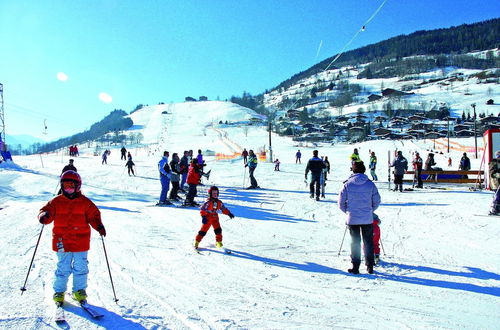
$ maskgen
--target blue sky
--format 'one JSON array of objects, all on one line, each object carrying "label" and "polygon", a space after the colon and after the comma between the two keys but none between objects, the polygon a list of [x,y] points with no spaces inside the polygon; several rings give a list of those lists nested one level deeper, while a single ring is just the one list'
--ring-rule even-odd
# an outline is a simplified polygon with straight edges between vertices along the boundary
[{"label": "blue sky", "polygon": [[[115,109],[122,109],[129,112],[138,104],[153,104],[183,101],[186,96],[223,100],[246,91],[254,95],[271,88],[295,74],[339,52],[384,1],[380,0],[318,0],[300,1],[268,0],[154,1],[104,0],[42,1],[36,0],[16,1],[0,0],[0,81],[4,86],[4,101],[6,134],[29,134],[49,140],[83,131]],[[353,49],[398,35],[426,29],[442,28],[500,17],[500,1],[483,0],[426,0],[414,1],[388,0],[379,12],[348,48]],[[111,96],[113,101],[105,103],[97,96],[101,93]],[[57,78],[57,73],[65,73],[67,80]],[[48,134],[43,135],[45,119]]]}]

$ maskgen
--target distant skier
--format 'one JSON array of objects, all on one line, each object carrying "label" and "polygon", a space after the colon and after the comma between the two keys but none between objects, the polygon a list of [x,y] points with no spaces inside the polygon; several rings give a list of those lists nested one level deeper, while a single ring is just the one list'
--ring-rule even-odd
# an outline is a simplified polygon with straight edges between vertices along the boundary
[{"label": "distant skier", "polygon": [[126,156],[127,152],[126,148],[123,145],[121,149],[120,148],[121,154],[121,160],[126,160]]},{"label": "distant skier", "polygon": [[108,150],[105,150],[102,155],[102,164],[107,164]]},{"label": "distant skier", "polygon": [[87,277],[89,273],[87,255],[90,247],[91,227],[97,231],[102,236],[106,236],[106,231],[101,219],[100,211],[93,202],[81,193],[81,187],[82,183],[80,175],[76,172],[71,170],[63,173],[60,179],[60,183],[63,193],[54,198],[41,208],[38,218],[43,225],[54,223],[52,231],[52,248],[57,254],[57,267],[53,284],[54,293],[53,300],[60,307],[63,303],[69,277],[73,273],[72,295],[74,299],[81,302],[86,300]]},{"label": "distant skier", "polygon": [[[468,158],[466,153],[464,151],[462,158],[460,159],[459,170],[465,171],[469,171],[471,168],[471,163],[469,158]],[[468,175],[463,175],[462,178],[468,178]]]},{"label": "distant skier", "polygon": [[320,199],[320,184],[322,172],[326,166],[322,159],[318,157],[318,150],[313,150],[313,156],[308,162],[305,171],[305,178],[307,181],[307,176],[310,170],[311,174],[311,179],[309,187],[310,189],[310,197],[314,199],[314,195],[316,192],[316,200],[319,201]]},{"label": "distant skier", "polygon": [[171,163],[170,161],[171,176],[170,178],[172,186],[172,189],[170,190],[169,199],[178,201],[180,200],[180,196],[178,196],[178,192],[180,187],[180,165],[179,161],[180,161],[177,153],[173,153]]},{"label": "distant skier", "polygon": [[196,196],[197,192],[197,186],[200,180],[202,171],[198,164],[197,158],[192,159],[188,172],[187,181],[189,189],[185,199],[184,205],[189,206],[198,206],[199,204],[194,201],[194,197]]},{"label": "distant skier", "polygon": [[394,191],[400,190],[398,191],[402,192],[403,190],[403,178],[405,173],[408,169],[408,163],[406,159],[402,154],[402,151],[398,151],[397,154],[397,158],[395,158],[390,166],[390,167],[394,167],[394,179],[395,187]]},{"label": "distant skier", "polygon": [[325,181],[329,180],[327,178],[327,174],[330,174],[330,167],[331,169],[330,163],[327,156],[324,157],[324,162],[326,166],[324,173],[324,179]]},{"label": "distant skier", "polygon": [[[429,153],[427,158],[425,162],[425,167],[423,168],[427,171],[437,170],[437,168],[432,167],[437,164],[436,163],[434,159],[434,155],[433,153]],[[435,175],[433,174],[431,175],[429,175],[428,179],[433,180],[435,179]]]},{"label": "distant skier", "polygon": [[188,172],[190,161],[188,155],[188,151],[184,151],[183,154],[183,156],[180,161],[180,166],[181,180],[180,187],[179,191],[185,192],[184,187],[185,184],[187,179]]},{"label": "distant skier", "polygon": [[379,263],[380,259],[380,240],[381,234],[380,227],[381,221],[377,214],[373,213],[373,221],[372,225],[373,229],[373,237],[374,257],[374,264],[376,265]]},{"label": "distant skier", "polygon": [[419,188],[423,188],[423,184],[421,175],[423,166],[423,160],[420,156],[418,152],[415,153],[415,157],[412,162],[412,164],[415,172],[414,183],[416,178],[417,183],[416,187]]},{"label": "distant skier", "polygon": [[127,156],[127,160],[132,160],[132,156],[130,152],[128,152]]},{"label": "distant skier", "polygon": [[352,165],[357,162],[362,162],[357,148],[354,148],[353,153],[350,157],[351,162],[351,166]]},{"label": "distant skier", "polygon": [[373,243],[373,212],[379,207],[381,200],[380,195],[375,185],[364,173],[366,169],[363,162],[355,162],[352,166],[353,174],[345,181],[344,185],[339,194],[338,205],[342,212],[346,213],[347,217],[346,224],[348,226],[351,238],[351,256],[352,268],[348,269],[348,273],[359,274],[359,267],[361,263],[361,248],[360,244],[362,235],[363,240],[365,263],[369,274],[373,273],[374,258]]},{"label": "distant skier", "polygon": [[244,165],[245,164],[247,164],[248,152],[245,147],[241,155],[243,158]]},{"label": "distant skier", "polygon": [[280,171],[280,163],[279,159],[276,159],[274,162],[275,166],[274,171]]},{"label": "distant skier", "polygon": [[170,171],[171,173],[170,167],[168,163],[169,151],[164,151],[162,159],[159,161],[158,166],[159,173],[161,186],[161,191],[159,201],[156,205],[168,205],[172,203],[167,200],[167,194],[169,189],[170,183]]},{"label": "distant skier", "polygon": [[301,155],[302,155],[299,149],[296,153],[296,163],[297,163],[301,164]]},{"label": "distant skier", "polygon": [[372,151],[371,153],[369,166],[370,170],[370,172],[373,181],[378,181],[378,178],[376,174],[377,157],[376,158],[375,152]]},{"label": "distant skier", "polygon": [[135,173],[133,167],[134,166],[136,165],[134,163],[130,158],[125,165],[127,167],[128,171],[128,175],[131,176],[131,172],[134,177],[135,175]]},{"label": "distant skier", "polygon": [[216,247],[221,248],[223,247],[222,238],[222,229],[220,225],[218,213],[219,209],[223,214],[229,216],[231,220],[235,216],[225,207],[223,203],[219,198],[219,190],[217,186],[213,186],[208,190],[208,194],[207,201],[200,207],[200,212],[202,219],[202,225],[198,233],[195,238],[194,244],[194,248],[198,249],[200,243],[206,234],[210,227],[213,227],[215,235],[216,241]]},{"label": "distant skier", "polygon": [[253,151],[254,150],[249,150],[249,158],[247,164],[244,165],[249,168],[249,174],[251,185],[246,189],[254,189],[259,188],[257,181],[254,176],[254,172],[257,166],[258,162],[257,157]]},{"label": "distant skier", "polygon": [[71,170],[77,172],[77,170],[75,166],[74,165],[74,161],[73,159],[69,159],[69,164],[66,165],[63,169],[61,173],[61,174],[69,170]]}]

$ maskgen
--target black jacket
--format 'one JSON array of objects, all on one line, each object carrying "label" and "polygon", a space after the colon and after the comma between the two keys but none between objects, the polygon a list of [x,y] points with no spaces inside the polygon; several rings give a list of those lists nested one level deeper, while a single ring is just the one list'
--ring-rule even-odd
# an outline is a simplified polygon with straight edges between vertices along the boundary
[{"label": "black jacket", "polygon": [[308,162],[306,167],[305,174],[306,176],[310,170],[313,175],[317,175],[319,176],[324,168],[326,168],[326,166],[323,160],[318,157],[312,157]]}]

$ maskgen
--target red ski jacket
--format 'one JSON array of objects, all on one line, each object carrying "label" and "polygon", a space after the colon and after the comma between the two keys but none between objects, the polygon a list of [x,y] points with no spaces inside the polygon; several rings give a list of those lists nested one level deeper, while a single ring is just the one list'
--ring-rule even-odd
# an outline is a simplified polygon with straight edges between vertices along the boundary
[{"label": "red ski jacket", "polygon": [[90,247],[91,230],[90,226],[96,230],[102,224],[100,211],[92,201],[80,193],[77,198],[70,199],[62,194],[54,198],[41,208],[40,213],[47,211],[49,215],[49,219],[45,221],[45,225],[54,222],[52,233],[53,239],[52,249],[57,252],[61,248],[66,252],[79,252],[88,251]]},{"label": "red ski jacket", "polygon": [[210,198],[201,206],[200,211],[201,217],[206,216],[209,221],[212,220],[217,220],[219,219],[217,211],[221,210],[223,214],[228,215],[230,214],[230,212],[224,205],[221,200],[217,199]]},{"label": "red ski jacket", "polygon": [[201,176],[201,172],[198,166],[199,165],[191,164],[189,167],[187,178],[186,182],[189,184],[199,184],[199,183]]}]

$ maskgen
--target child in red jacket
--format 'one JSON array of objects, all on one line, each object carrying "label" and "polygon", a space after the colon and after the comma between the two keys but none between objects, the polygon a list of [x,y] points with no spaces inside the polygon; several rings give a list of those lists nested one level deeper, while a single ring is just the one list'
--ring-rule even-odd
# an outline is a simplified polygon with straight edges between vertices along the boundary
[{"label": "child in red jacket", "polygon": [[57,305],[61,306],[64,301],[64,294],[67,288],[67,283],[70,275],[73,274],[73,285],[72,290],[74,299],[80,302],[85,301],[87,297],[85,289],[87,288],[88,263],[87,259],[88,251],[90,247],[91,227],[97,231],[102,236],[106,236],[106,232],[101,220],[100,212],[94,203],[80,192],[81,178],[77,172],[70,170],[61,175],[60,182],[62,193],[51,200],[41,208],[39,215],[39,222],[45,225],[54,222],[52,233],[53,240],[52,245],[53,251],[57,252],[58,261],[53,286],[55,292],[53,298]]},{"label": "child in red jacket", "polygon": [[232,220],[234,216],[224,205],[221,200],[218,199],[219,194],[219,190],[217,186],[212,186],[208,191],[208,197],[206,202],[202,205],[200,209],[200,213],[202,217],[202,224],[201,228],[196,236],[194,244],[194,248],[197,249],[201,241],[206,234],[210,227],[213,227],[216,238],[216,247],[222,248],[222,230],[219,221],[218,212],[220,209],[222,213],[229,216]]},{"label": "child in red jacket", "polygon": [[380,245],[379,245],[381,234],[379,225],[381,222],[377,214],[373,213],[373,242],[375,259],[375,264],[378,264],[380,260],[379,258],[380,252]]}]

